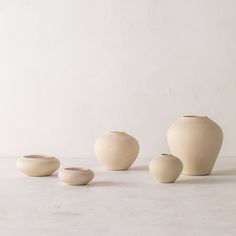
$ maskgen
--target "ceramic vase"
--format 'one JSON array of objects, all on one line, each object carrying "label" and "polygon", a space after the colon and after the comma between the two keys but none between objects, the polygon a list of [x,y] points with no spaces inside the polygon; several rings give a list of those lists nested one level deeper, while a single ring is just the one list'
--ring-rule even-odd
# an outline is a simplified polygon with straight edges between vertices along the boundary
[{"label": "ceramic vase", "polygon": [[223,133],[221,128],[212,120],[205,116],[184,116],[170,127],[168,131],[167,136],[168,144],[173,155],[174,155],[181,159],[184,165],[183,174],[190,175],[205,175],[210,174],[212,170],[220,150],[222,144],[223,138]]},{"label": "ceramic vase", "polygon": [[60,163],[58,159],[52,156],[40,155],[27,155],[29,156],[25,156],[18,159],[16,163],[17,168],[24,174],[30,176],[40,177],[41,176],[48,176],[50,175],[58,169],[60,165]]},{"label": "ceramic vase", "polygon": [[181,160],[174,156],[169,154],[161,154],[161,156],[156,158],[152,159],[149,165],[149,169],[152,176],[162,183],[174,183],[181,173],[183,169],[183,164]]},{"label": "ceramic vase", "polygon": [[69,185],[74,185],[72,186],[81,185],[85,185],[89,183],[94,177],[94,172],[89,169],[77,167],[72,167],[68,168],[65,168],[59,172],[59,176],[58,174],[60,180]]},{"label": "ceramic vase", "polygon": [[139,151],[139,145],[137,140],[133,137],[124,132],[113,131],[106,134],[100,138],[95,142],[94,149],[96,157],[105,168],[109,170],[127,170],[133,163],[136,159],[138,155]]}]

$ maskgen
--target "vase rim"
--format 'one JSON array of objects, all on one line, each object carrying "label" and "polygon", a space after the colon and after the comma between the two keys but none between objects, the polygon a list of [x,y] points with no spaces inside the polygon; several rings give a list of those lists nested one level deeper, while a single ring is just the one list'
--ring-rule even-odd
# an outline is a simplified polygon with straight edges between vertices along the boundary
[{"label": "vase rim", "polygon": [[208,116],[200,115],[185,115],[181,118],[208,118]]},{"label": "vase rim", "polygon": [[120,134],[127,134],[123,131],[110,131],[111,133]]}]

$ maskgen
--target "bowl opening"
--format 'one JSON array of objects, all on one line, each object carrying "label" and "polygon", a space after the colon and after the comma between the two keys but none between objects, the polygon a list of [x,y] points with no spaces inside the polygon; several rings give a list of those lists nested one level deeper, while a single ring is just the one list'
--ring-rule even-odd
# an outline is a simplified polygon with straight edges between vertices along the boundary
[{"label": "bowl opening", "polygon": [[64,170],[75,171],[88,171],[89,169],[88,168],[74,167],[66,167],[68,168],[64,168]]},{"label": "bowl opening", "polygon": [[24,156],[24,158],[53,158],[53,156],[45,155],[28,155]]}]

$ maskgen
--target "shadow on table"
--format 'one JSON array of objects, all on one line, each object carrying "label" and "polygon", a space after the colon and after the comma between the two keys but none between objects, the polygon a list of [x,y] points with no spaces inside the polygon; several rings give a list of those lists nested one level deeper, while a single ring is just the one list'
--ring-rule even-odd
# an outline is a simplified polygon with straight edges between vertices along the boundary
[{"label": "shadow on table", "polygon": [[187,178],[181,179],[181,178],[176,181],[176,183],[181,184],[190,184],[188,185],[195,184],[193,185],[197,184],[201,185],[210,184],[220,184],[235,183],[235,179],[223,178],[217,178],[213,176],[209,175],[208,177],[204,176],[204,178],[201,176],[197,176],[194,178]]},{"label": "shadow on table", "polygon": [[114,186],[123,185],[127,184],[126,183],[111,181],[94,181],[90,183],[89,186],[105,187]]},{"label": "shadow on table", "polygon": [[49,176],[48,177],[54,178],[58,178],[58,174],[59,172],[58,171]]},{"label": "shadow on table", "polygon": [[221,170],[217,170],[213,171],[211,175],[214,176],[236,176],[236,169],[223,169]]},{"label": "shadow on table", "polygon": [[148,165],[139,165],[141,166],[136,166],[130,167],[129,171],[148,171]]}]

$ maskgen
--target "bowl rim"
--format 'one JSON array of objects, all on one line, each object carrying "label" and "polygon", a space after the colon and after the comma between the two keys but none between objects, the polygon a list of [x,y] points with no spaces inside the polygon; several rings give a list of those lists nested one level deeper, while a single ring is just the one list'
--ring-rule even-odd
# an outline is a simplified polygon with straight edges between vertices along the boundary
[{"label": "bowl rim", "polygon": [[55,158],[55,157],[51,155],[37,154],[31,154],[29,155],[24,155],[23,158],[30,159],[50,159]]},{"label": "bowl rim", "polygon": [[63,171],[70,172],[91,172],[91,169],[84,167],[75,166],[73,167],[67,167],[63,168]]}]

